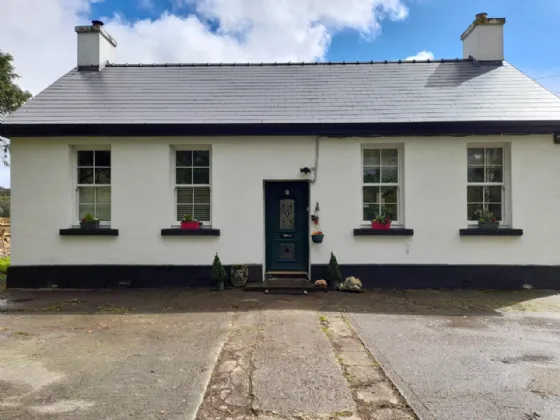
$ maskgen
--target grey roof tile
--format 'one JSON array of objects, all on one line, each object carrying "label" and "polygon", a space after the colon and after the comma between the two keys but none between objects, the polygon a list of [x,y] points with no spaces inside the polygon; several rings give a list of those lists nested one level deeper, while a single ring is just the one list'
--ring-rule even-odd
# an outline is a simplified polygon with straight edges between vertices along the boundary
[{"label": "grey roof tile", "polygon": [[351,64],[238,65],[126,66],[121,65],[109,66],[100,72],[72,70],[21,108],[3,123],[7,124],[170,123],[249,123],[388,122],[542,120],[560,121],[560,98],[551,93],[507,63],[478,63],[461,60],[444,62]]}]

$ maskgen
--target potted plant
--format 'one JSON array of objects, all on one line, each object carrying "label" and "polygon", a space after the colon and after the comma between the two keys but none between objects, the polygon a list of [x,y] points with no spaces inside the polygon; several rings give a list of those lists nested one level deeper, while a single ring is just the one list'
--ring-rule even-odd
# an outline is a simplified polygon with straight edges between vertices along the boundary
[{"label": "potted plant", "polygon": [[487,209],[480,209],[475,211],[475,215],[477,218],[478,223],[478,227],[481,229],[494,230],[498,230],[500,223],[492,212]]},{"label": "potted plant", "polygon": [[332,251],[331,253],[330,260],[326,270],[326,274],[325,278],[328,284],[330,290],[337,290],[342,279],[342,276],[340,270],[339,265],[336,258]]},{"label": "potted plant", "polygon": [[98,229],[99,227],[99,222],[98,218],[95,218],[91,213],[87,212],[86,211],[80,221],[80,225],[81,229],[90,230]]},{"label": "potted plant", "polygon": [[227,280],[227,274],[221,262],[217,253],[216,254],[213,263],[212,267],[211,276],[211,281],[215,288],[215,289],[220,291],[224,290],[225,281]]},{"label": "potted plant", "polygon": [[324,234],[321,232],[323,231],[314,231],[311,235],[311,236],[313,243],[321,243],[323,242]]},{"label": "potted plant", "polygon": [[379,230],[389,230],[391,226],[391,215],[388,213],[383,211],[378,213],[372,221],[372,229]]},{"label": "potted plant", "polygon": [[201,223],[195,219],[193,217],[191,214],[185,214],[182,221],[181,222],[181,229],[199,229]]}]

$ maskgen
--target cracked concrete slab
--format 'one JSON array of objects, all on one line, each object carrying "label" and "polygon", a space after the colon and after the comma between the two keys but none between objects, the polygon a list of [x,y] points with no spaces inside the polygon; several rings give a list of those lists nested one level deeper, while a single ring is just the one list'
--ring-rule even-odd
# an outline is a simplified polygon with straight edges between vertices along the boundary
[{"label": "cracked concrete slab", "polygon": [[253,405],[255,409],[272,412],[287,416],[297,414],[327,415],[330,413],[355,411],[355,405],[345,379],[334,357],[330,344],[321,330],[316,313],[307,311],[275,311],[263,313],[263,339],[255,354],[255,370],[253,382],[255,399]]}]

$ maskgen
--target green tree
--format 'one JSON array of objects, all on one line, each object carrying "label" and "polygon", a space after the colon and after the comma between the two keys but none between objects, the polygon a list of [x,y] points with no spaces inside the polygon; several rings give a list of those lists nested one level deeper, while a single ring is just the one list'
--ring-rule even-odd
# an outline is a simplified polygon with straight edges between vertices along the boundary
[{"label": "green tree", "polygon": [[[0,50],[0,122],[7,116],[15,111],[32,97],[31,93],[20,88],[15,82],[19,77],[14,71],[13,60],[13,56]],[[0,146],[3,152],[3,161],[7,166],[7,159],[9,151],[9,144],[8,140],[0,137]]]}]

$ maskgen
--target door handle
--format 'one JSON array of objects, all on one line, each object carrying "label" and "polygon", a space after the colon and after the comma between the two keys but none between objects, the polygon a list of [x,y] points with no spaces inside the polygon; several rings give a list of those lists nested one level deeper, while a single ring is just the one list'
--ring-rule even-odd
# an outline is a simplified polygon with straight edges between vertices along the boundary
[{"label": "door handle", "polygon": [[293,238],[293,235],[289,234],[282,234],[281,237],[284,238]]}]

